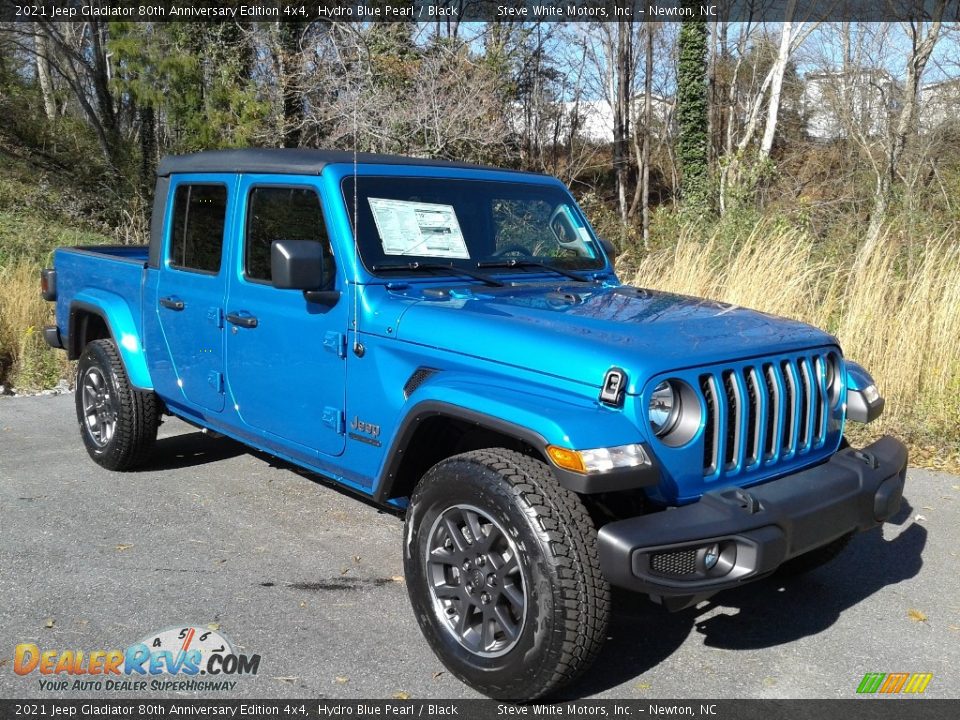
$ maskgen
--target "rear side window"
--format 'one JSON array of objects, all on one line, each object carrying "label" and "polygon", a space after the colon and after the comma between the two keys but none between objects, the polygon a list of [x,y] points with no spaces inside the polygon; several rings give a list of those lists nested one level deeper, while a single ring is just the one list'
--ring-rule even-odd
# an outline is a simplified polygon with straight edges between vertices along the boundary
[{"label": "rear side window", "polygon": [[[275,240],[307,240],[321,243],[328,258],[332,257],[325,223],[319,197],[313,189],[286,187],[255,187],[251,192],[249,201],[244,260],[244,273],[249,280],[265,282],[271,282],[271,246]],[[332,267],[332,260],[326,263],[328,274]]]},{"label": "rear side window", "polygon": [[170,250],[170,261],[172,266],[181,269],[217,274],[220,268],[225,224],[227,200],[227,188],[222,185],[187,184],[178,186],[175,194],[173,223]]}]

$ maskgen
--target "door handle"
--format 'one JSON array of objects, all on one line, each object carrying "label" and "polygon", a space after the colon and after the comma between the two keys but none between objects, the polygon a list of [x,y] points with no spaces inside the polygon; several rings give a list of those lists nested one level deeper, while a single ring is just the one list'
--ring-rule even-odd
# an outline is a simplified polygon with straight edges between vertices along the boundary
[{"label": "door handle", "polygon": [[180,311],[184,310],[185,306],[184,302],[175,296],[167,296],[169,297],[164,297],[159,300],[159,304],[164,307],[176,311]]},{"label": "door handle", "polygon": [[241,311],[233,313],[228,313],[226,316],[227,321],[238,326],[248,328],[254,328],[258,326],[258,319],[245,311]]}]

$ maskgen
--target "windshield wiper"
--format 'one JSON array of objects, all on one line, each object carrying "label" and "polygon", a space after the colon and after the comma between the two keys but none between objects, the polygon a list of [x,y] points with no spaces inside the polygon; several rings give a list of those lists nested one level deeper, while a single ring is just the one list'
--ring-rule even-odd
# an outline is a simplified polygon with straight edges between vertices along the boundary
[{"label": "windshield wiper", "polygon": [[544,262],[533,260],[510,258],[512,259],[481,261],[477,263],[477,268],[536,268],[545,269],[565,276],[579,282],[591,282],[591,280],[582,276],[575,272],[554,266]]},{"label": "windshield wiper", "polygon": [[480,272],[451,264],[433,263],[424,263],[413,261],[405,263],[391,263],[374,265],[371,269],[375,272],[404,270],[409,271],[427,271],[431,272],[442,271],[450,274],[467,276],[494,287],[503,287],[504,283]]}]

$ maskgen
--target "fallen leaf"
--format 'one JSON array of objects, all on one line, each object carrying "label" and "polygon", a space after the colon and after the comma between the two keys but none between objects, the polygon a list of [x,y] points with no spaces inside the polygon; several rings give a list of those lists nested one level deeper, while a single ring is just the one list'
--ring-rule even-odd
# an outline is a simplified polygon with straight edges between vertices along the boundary
[{"label": "fallen leaf", "polygon": [[342,576],[347,574],[350,570],[350,568],[349,567],[345,567],[341,569],[340,575]]},{"label": "fallen leaf", "polygon": [[950,630],[955,631],[960,631],[960,626],[952,625],[950,625],[949,628]]},{"label": "fallen leaf", "polygon": [[302,608],[306,608],[307,606],[307,605],[306,601],[302,601],[299,603],[299,607]]},{"label": "fallen leaf", "polygon": [[347,683],[349,678],[345,676],[336,676],[334,681],[338,684],[343,684]]},{"label": "fallen leaf", "polygon": [[299,676],[277,676],[272,679],[287,683],[292,684],[299,679]]},{"label": "fallen leaf", "polygon": [[8,663],[8,659],[4,659],[0,660],[0,667],[6,666]]},{"label": "fallen leaf", "polygon": [[919,522],[922,521],[926,521],[926,517],[922,515],[918,514],[917,514],[914,519]]},{"label": "fallen leaf", "polygon": [[443,672],[445,671],[438,671],[433,673],[433,679],[437,679],[446,673]]},{"label": "fallen leaf", "polygon": [[353,559],[354,563],[355,563],[359,564],[361,560],[361,556],[360,555],[356,555]]},{"label": "fallen leaf", "polygon": [[635,690],[644,691],[648,690],[652,688],[652,683],[642,682],[634,685]]},{"label": "fallen leaf", "polygon": [[775,678],[768,677],[764,677],[763,682],[764,686],[769,687],[775,686],[777,682]]},{"label": "fallen leaf", "polygon": [[391,577],[391,580],[395,583],[401,583],[405,582],[405,578],[402,576],[396,575]]},{"label": "fallen leaf", "polygon": [[219,629],[220,625],[219,623],[210,623],[206,626],[208,630],[212,630],[215,631]]},{"label": "fallen leaf", "polygon": [[919,610],[913,609],[909,609],[907,613],[908,617],[916,622],[926,622],[928,618],[925,613]]},{"label": "fallen leaf", "polygon": [[53,628],[56,621],[52,618],[48,618],[45,623],[45,627],[49,629]]},{"label": "fallen leaf", "polygon": [[117,545],[116,546],[116,550],[120,551],[124,551],[129,549],[133,547],[133,545],[131,544],[122,543]]},{"label": "fallen leaf", "polygon": [[960,491],[960,485],[952,485],[952,487],[955,491],[956,490]]},{"label": "fallen leaf", "polygon": [[411,696],[408,692],[402,691],[398,691],[392,695],[392,699],[403,700],[407,700],[411,698]]}]

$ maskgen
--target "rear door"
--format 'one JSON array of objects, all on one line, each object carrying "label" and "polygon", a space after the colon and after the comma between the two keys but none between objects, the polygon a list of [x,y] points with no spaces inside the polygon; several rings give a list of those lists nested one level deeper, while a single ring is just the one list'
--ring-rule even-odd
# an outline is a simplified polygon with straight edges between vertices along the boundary
[{"label": "rear door", "polygon": [[168,363],[176,388],[167,388],[163,394],[176,404],[178,399],[184,401],[187,409],[197,406],[205,410],[220,412],[224,407],[224,329],[223,311],[225,292],[225,237],[228,231],[230,193],[227,183],[193,176],[178,176],[172,180],[164,251],[159,274],[154,308],[163,337]]},{"label": "rear door", "polygon": [[346,294],[332,307],[307,301],[301,291],[275,288],[271,283],[271,245],[274,240],[309,240],[323,244],[329,280],[325,289],[344,289],[335,265],[322,206],[318,179],[249,175],[241,177],[237,197],[245,207],[238,215],[235,258],[230,271],[227,303],[226,368],[228,386],[236,411],[248,432],[298,456],[339,455],[345,447],[345,396],[347,303]]}]

